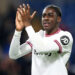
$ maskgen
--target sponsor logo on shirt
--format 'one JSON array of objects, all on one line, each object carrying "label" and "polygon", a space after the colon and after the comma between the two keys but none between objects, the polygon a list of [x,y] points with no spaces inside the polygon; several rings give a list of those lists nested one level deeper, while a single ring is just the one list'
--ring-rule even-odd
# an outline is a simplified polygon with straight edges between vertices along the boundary
[{"label": "sponsor logo on shirt", "polygon": [[42,55],[51,56],[51,53],[40,53],[36,52],[35,48],[34,50],[34,54],[37,55]]}]

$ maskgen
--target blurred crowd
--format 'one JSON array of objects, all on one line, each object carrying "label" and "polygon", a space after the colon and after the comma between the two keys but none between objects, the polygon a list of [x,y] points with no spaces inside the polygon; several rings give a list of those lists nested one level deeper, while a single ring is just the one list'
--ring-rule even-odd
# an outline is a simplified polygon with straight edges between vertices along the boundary
[{"label": "blurred crowd", "polygon": [[[49,0],[46,0],[45,2],[43,2],[43,0],[40,1],[40,0],[39,0],[35,3],[35,0],[0,0],[0,75],[31,75],[31,62],[32,60],[31,60],[31,54],[29,54],[23,57],[16,60],[12,60],[9,58],[9,47],[10,47],[10,44],[15,30],[15,16],[16,16],[16,10],[17,10],[17,8],[19,5],[23,3],[28,3],[29,2],[32,6],[31,8],[33,8],[31,9],[31,12],[34,10],[37,9],[38,12],[38,15],[37,14],[33,21],[32,21],[32,24],[36,32],[39,31],[43,27],[41,26],[41,14],[44,6],[48,4],[47,3],[46,4],[43,4],[43,3],[45,3],[46,1],[49,1]],[[69,75],[75,75],[75,59],[74,56],[72,56],[73,55],[75,54],[75,51],[72,52],[72,54],[67,66],[68,69]],[[69,26],[66,26],[61,24],[61,28],[65,30],[66,29],[69,30],[73,34],[73,37],[75,37],[74,33],[75,31],[74,31],[74,26],[71,26],[69,25]],[[27,33],[25,32],[25,30],[23,30],[23,32],[22,31],[21,44],[24,43],[28,39]],[[41,5],[38,5],[38,9],[37,9],[37,6],[34,8],[35,5],[36,5],[36,3]],[[68,25],[69,23],[67,23],[67,22],[69,22],[69,20],[67,20],[67,22],[66,21],[67,25]],[[41,6],[42,3],[42,7],[39,8],[39,6]],[[63,14],[66,14],[66,12],[63,12]],[[75,48],[73,44],[73,50],[74,50],[74,48]],[[58,2],[58,0],[54,0],[54,1],[56,3],[55,1],[57,1]],[[31,1],[33,2],[33,4],[31,4]],[[62,21],[65,23],[65,20]],[[50,0],[51,2],[52,0]],[[64,8],[62,8],[63,10]],[[73,23],[73,21],[71,21]],[[70,30],[69,28],[71,28]],[[65,0],[64,0],[65,3]],[[47,2],[50,3],[50,2]],[[75,11],[73,12],[74,13]],[[72,15],[69,15],[72,16]],[[65,19],[65,18],[62,18]],[[57,4],[58,5],[58,3]],[[72,18],[70,17],[70,18]],[[62,0],[61,0],[62,1]],[[42,1],[42,2],[41,1]],[[43,3],[42,2],[43,2]],[[62,3],[63,3],[63,2]],[[34,6],[33,5],[34,5]],[[62,5],[63,6],[63,5]],[[67,7],[66,7],[67,8]],[[38,9],[39,9],[39,10]],[[42,10],[41,10],[42,9]],[[68,9],[67,9],[68,10]],[[41,12],[41,13],[40,13]],[[75,16],[75,15],[74,15]],[[75,18],[75,17],[74,17]]]}]

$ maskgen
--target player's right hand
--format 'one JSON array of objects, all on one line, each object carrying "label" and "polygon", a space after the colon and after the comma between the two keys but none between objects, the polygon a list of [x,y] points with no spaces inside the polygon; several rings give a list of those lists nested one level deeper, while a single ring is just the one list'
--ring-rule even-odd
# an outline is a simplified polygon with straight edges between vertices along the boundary
[{"label": "player's right hand", "polygon": [[18,31],[22,31],[22,30],[24,27],[24,25],[23,25],[20,13],[17,11],[16,14],[16,21],[15,19],[16,27],[17,32]]}]

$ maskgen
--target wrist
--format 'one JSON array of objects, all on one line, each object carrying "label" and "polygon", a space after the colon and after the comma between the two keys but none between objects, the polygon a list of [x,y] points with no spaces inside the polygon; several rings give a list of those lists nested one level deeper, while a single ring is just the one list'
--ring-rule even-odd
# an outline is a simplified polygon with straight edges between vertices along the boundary
[{"label": "wrist", "polygon": [[16,28],[16,32],[17,31],[19,32],[23,30],[21,29]]},{"label": "wrist", "polygon": [[32,25],[26,25],[25,28],[30,26]]},{"label": "wrist", "polygon": [[27,22],[23,25],[25,25],[25,27],[31,26],[31,23]]},{"label": "wrist", "polygon": [[13,35],[21,37],[19,36],[21,36],[21,32],[23,31],[19,31],[15,30],[15,34]]}]

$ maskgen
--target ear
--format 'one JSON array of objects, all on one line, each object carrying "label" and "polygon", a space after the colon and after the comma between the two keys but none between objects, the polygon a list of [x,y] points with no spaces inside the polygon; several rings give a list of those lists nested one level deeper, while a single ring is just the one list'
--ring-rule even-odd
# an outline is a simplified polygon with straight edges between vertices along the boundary
[{"label": "ear", "polygon": [[57,22],[60,23],[61,21],[61,17],[59,15],[57,18]]}]

